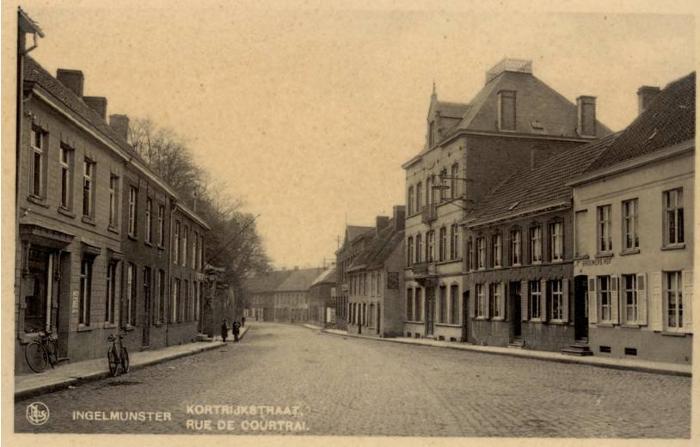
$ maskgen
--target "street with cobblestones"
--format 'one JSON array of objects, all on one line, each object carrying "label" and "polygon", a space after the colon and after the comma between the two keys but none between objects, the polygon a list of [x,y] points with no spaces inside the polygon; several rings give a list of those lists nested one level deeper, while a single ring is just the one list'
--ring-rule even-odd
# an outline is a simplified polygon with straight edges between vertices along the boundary
[{"label": "street with cobblestones", "polygon": [[[413,346],[325,334],[299,326],[253,323],[245,339],[218,349],[140,369],[123,376],[87,383],[80,386],[15,402],[15,431],[94,433],[166,433],[352,435],[560,437],[686,437],[690,436],[690,378],[660,375],[421,346]],[[119,411],[169,412],[171,420],[149,421],[84,420]],[[27,405],[40,400],[50,408],[50,420],[42,426],[29,425],[25,416]]]}]

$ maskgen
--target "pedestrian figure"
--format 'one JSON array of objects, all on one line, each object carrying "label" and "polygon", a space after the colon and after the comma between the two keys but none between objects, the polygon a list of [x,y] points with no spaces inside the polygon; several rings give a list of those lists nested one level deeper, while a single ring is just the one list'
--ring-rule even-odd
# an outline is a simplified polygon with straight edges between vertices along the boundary
[{"label": "pedestrian figure", "polygon": [[234,321],[232,325],[232,331],[234,338],[234,342],[238,342],[239,341],[240,325],[237,321]]},{"label": "pedestrian figure", "polygon": [[242,317],[241,320],[241,327],[244,327],[245,326],[246,318],[247,317]]},{"label": "pedestrian figure", "polygon": [[228,326],[227,321],[228,320],[224,319],[221,326],[221,335],[224,343],[226,341],[228,333]]}]

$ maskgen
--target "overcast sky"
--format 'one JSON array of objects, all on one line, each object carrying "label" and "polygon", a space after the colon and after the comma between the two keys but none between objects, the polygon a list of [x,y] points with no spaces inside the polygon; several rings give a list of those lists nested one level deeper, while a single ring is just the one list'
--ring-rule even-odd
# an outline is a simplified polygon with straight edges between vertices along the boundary
[{"label": "overcast sky", "polygon": [[86,95],[107,96],[109,113],[124,113],[132,117],[149,117],[161,126],[170,127],[189,140],[197,161],[235,197],[243,198],[246,210],[260,215],[257,224],[275,266],[316,266],[333,255],[346,223],[372,225],[377,214],[390,214],[393,205],[404,203],[404,174],[400,165],[422,148],[425,131],[425,121],[433,79],[440,99],[467,103],[483,85],[485,71],[505,56],[533,60],[534,74],[573,102],[582,93],[597,96],[598,118],[615,131],[627,126],[636,115],[636,89],[642,85],[663,85],[694,70],[694,20],[688,16],[589,13],[571,14],[505,10],[469,10],[462,6],[444,10],[334,9],[244,9],[245,2],[181,1],[150,3],[145,1],[95,2],[62,2],[34,0],[21,3],[47,34],[32,55],[53,74],[58,67],[84,70]]}]

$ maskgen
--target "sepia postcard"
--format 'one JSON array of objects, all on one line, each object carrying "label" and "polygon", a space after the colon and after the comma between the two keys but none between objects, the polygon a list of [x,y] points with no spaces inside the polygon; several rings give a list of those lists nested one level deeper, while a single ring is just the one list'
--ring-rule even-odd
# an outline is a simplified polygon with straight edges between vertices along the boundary
[{"label": "sepia postcard", "polygon": [[692,2],[527,2],[321,1],[125,0],[114,2],[29,0],[2,3],[2,309],[3,445],[337,445],[697,445],[699,412],[693,406],[694,327],[700,326],[700,304],[695,297],[696,8]]}]

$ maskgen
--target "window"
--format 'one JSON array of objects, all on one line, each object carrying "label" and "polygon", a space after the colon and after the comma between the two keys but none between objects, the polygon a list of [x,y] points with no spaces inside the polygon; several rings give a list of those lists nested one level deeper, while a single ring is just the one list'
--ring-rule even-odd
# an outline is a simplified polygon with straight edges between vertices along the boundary
[{"label": "window", "polygon": [[498,103],[498,122],[500,130],[516,130],[516,92],[505,90],[498,93],[499,100]]},{"label": "window", "polygon": [[471,237],[470,237],[467,242],[467,271],[475,270],[474,269],[474,245]]},{"label": "window", "polygon": [[[151,296],[152,291],[151,288],[151,267],[144,267],[143,272],[143,291],[144,293],[143,298],[143,302],[149,304],[149,306],[152,301]],[[151,321],[144,320],[144,325],[150,325]],[[147,314],[150,314],[150,308],[147,312]],[[151,318],[152,320],[152,316],[148,316]]]},{"label": "window", "polygon": [[180,292],[179,290],[180,284],[180,280],[176,277],[173,281],[172,288],[171,307],[170,318],[170,322],[177,322],[178,312],[178,308]]},{"label": "window", "polygon": [[145,218],[145,242],[150,243],[152,242],[152,200],[150,197],[146,199]]},{"label": "window", "polygon": [[440,201],[442,202],[447,200],[448,199],[448,195],[446,190],[448,187],[445,183],[445,179],[447,176],[447,169],[443,168],[440,173],[439,180],[440,178],[439,192],[440,190]]},{"label": "window", "polygon": [[126,319],[125,323],[128,325],[135,326],[135,315],[136,317],[135,302],[137,293],[136,274],[136,266],[132,263],[128,263],[127,269],[126,292]]},{"label": "window", "polygon": [[137,236],[136,235],[136,224],[137,202],[137,197],[138,191],[135,186],[130,186],[129,191],[128,214],[128,234],[133,237]]},{"label": "window", "polygon": [[178,264],[179,260],[180,232],[180,223],[178,220],[175,224],[175,228],[172,240],[173,242],[173,260],[174,264]]},{"label": "window", "polygon": [[406,320],[409,321],[414,321],[413,312],[413,299],[414,301],[413,293],[413,289],[410,288],[406,290]]},{"label": "window", "polygon": [[492,265],[494,268],[502,266],[502,239],[501,234],[494,234],[491,239],[492,245]]},{"label": "window", "polygon": [[186,225],[184,225],[182,235],[182,257],[181,255],[182,266],[186,266],[187,262],[188,254],[188,245],[189,227]]},{"label": "window", "polygon": [[486,318],[486,314],[487,310],[486,307],[484,285],[482,284],[475,284],[476,298],[476,318]]},{"label": "window", "polygon": [[190,302],[191,298],[190,293],[190,283],[188,280],[184,280],[183,291],[184,291],[183,304],[180,308],[181,310],[180,321],[187,321],[191,319],[190,312]]},{"label": "window", "polygon": [[510,249],[511,263],[512,266],[519,266],[521,263],[521,249],[522,243],[521,239],[522,237],[520,229],[515,229],[510,232],[510,243],[511,251]]},{"label": "window", "polygon": [[553,262],[563,261],[563,254],[564,250],[563,243],[563,223],[560,222],[550,223],[549,228],[550,241],[549,248],[549,259]]},{"label": "window", "polygon": [[541,287],[541,283],[538,279],[533,281],[529,281],[528,288],[529,291],[528,300],[529,313],[530,319],[540,319],[542,315],[541,312],[541,298],[542,294]]},{"label": "window", "polygon": [[417,213],[421,212],[422,208],[422,202],[421,204],[422,196],[422,184],[420,181],[416,186],[415,200],[416,206],[415,212]]},{"label": "window", "polygon": [[92,267],[92,260],[85,257],[82,258],[80,274],[79,317],[79,324],[89,326],[90,324],[91,297]]},{"label": "window", "polygon": [[432,230],[427,233],[426,256],[426,261],[429,262],[433,262],[434,260],[434,238],[435,240],[434,234],[434,230]]},{"label": "window", "polygon": [[407,261],[406,259],[407,266],[411,266],[412,264],[412,259],[414,254],[413,237],[411,236],[412,237],[408,237],[407,242]]},{"label": "window", "polygon": [[542,227],[539,225],[530,228],[530,263],[538,263],[542,261]]},{"label": "window", "polygon": [[452,285],[450,288],[450,317],[449,324],[459,324],[460,319],[459,312],[459,289],[457,285]]},{"label": "window", "polygon": [[612,251],[611,224],[611,205],[597,206],[597,217],[598,239],[598,249],[599,253],[606,253]]},{"label": "window", "polygon": [[426,206],[430,206],[433,202],[433,176],[429,176],[426,181],[426,192],[425,190],[426,198]]},{"label": "window", "polygon": [[94,179],[95,163],[85,157],[84,162],[83,193],[83,216],[92,218],[94,213],[93,207],[94,193]]},{"label": "window", "polygon": [[114,174],[110,174],[109,193],[109,226],[116,228],[118,221],[118,199],[119,177],[115,176]]},{"label": "window", "polygon": [[165,318],[165,270],[160,269],[156,277],[156,288],[158,296],[158,308],[157,321],[160,323],[164,322]]},{"label": "window", "polygon": [[549,297],[550,303],[549,308],[551,320],[563,321],[565,317],[564,310],[564,300],[567,297],[564,297],[561,279],[548,281],[549,289]]},{"label": "window", "polygon": [[30,194],[37,197],[44,197],[44,158],[47,147],[47,134],[37,127],[32,127],[31,134],[31,139],[30,143],[32,156],[31,165],[31,173],[30,177],[31,181],[30,188]]},{"label": "window", "polygon": [[622,202],[623,235],[623,250],[634,250],[639,248],[638,221],[638,199],[633,199]]},{"label": "window", "polygon": [[608,322],[612,321],[612,304],[611,281],[611,276],[597,276],[598,284],[598,300],[600,311],[600,320],[604,322]]},{"label": "window", "polygon": [[489,300],[490,314],[492,318],[497,319],[501,319],[505,316],[502,315],[503,304],[502,283],[491,283],[489,286]]},{"label": "window", "polygon": [[476,239],[477,249],[477,269],[485,269],[486,265],[486,249],[485,238],[481,237]]},{"label": "window", "polygon": [[683,311],[682,288],[682,275],[680,271],[673,272],[665,272],[664,285],[665,306],[667,312],[666,325],[666,329],[671,330],[679,330],[683,328]]},{"label": "window", "polygon": [[198,245],[199,241],[199,237],[198,232],[194,231],[193,230],[192,241],[191,266],[194,269],[198,268],[197,267],[196,262],[197,264]]},{"label": "window", "polygon": [[439,231],[439,235],[440,239],[439,244],[439,261],[442,261],[441,262],[446,260],[447,244],[447,232],[446,227],[441,227]]},{"label": "window", "polygon": [[414,190],[412,185],[408,189],[408,196],[407,200],[408,208],[408,214],[409,216],[413,215],[414,211],[413,209],[414,207]]},{"label": "window", "polygon": [[444,285],[439,288],[439,323],[447,323],[447,289]]},{"label": "window", "polygon": [[623,317],[625,322],[633,323],[639,321],[639,305],[638,298],[637,277],[636,273],[631,275],[622,275],[622,291],[624,295],[624,312]]},{"label": "window", "polygon": [[65,145],[61,145],[60,150],[60,160],[61,182],[61,200],[60,205],[65,209],[72,210],[72,166],[73,150]]},{"label": "window", "polygon": [[109,262],[107,266],[106,277],[106,288],[105,311],[105,323],[115,323],[115,308],[116,286],[116,262]]},{"label": "window", "polygon": [[454,163],[451,167],[451,181],[450,190],[452,199],[455,199],[459,197],[458,185],[459,185],[458,181],[459,175],[459,163]]},{"label": "window", "polygon": [[415,305],[414,309],[415,321],[422,321],[423,317],[422,296],[422,289],[420,288],[416,288],[415,291]]},{"label": "window", "polygon": [[683,195],[682,187],[663,192],[664,216],[664,245],[676,245],[684,243],[684,218]]},{"label": "window", "polygon": [[160,247],[164,247],[165,227],[165,220],[164,216],[165,212],[165,208],[163,205],[159,205],[158,208],[158,244]]},{"label": "window", "polygon": [[454,260],[459,258],[459,229],[457,224],[452,224],[451,228],[451,232],[450,239],[451,237],[450,255],[450,259]]}]

